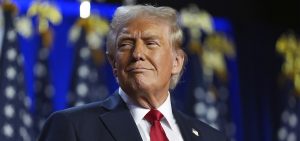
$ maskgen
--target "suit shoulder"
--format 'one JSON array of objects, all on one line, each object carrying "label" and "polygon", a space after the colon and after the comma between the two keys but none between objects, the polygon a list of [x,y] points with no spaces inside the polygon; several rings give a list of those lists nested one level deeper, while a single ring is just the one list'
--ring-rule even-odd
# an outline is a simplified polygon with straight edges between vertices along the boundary
[{"label": "suit shoulder", "polygon": [[196,118],[189,116],[181,112],[178,112],[189,124],[190,125],[195,128],[198,129],[203,136],[204,140],[208,139],[210,140],[227,141],[227,138],[225,134],[218,130],[212,127]]},{"label": "suit shoulder", "polygon": [[106,111],[104,107],[102,105],[103,102],[95,102],[87,104],[81,106],[68,108],[66,109],[54,112],[50,117],[56,117],[56,118],[65,116],[66,117],[74,117],[72,118],[83,116],[87,116],[101,113]]},{"label": "suit shoulder", "polygon": [[197,128],[198,126],[201,130],[202,131],[207,133],[205,134],[210,134],[214,136],[219,138],[226,139],[226,137],[224,133],[216,129],[201,121],[195,118],[193,118],[193,123],[197,125]]}]

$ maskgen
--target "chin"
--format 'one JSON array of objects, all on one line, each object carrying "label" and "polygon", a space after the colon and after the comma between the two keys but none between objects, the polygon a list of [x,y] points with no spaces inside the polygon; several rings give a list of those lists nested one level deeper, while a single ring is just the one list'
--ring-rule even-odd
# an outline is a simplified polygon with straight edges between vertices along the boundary
[{"label": "chin", "polygon": [[134,89],[137,91],[146,92],[144,91],[150,90],[151,86],[150,88],[150,85],[144,82],[139,81],[139,82],[133,84]]}]

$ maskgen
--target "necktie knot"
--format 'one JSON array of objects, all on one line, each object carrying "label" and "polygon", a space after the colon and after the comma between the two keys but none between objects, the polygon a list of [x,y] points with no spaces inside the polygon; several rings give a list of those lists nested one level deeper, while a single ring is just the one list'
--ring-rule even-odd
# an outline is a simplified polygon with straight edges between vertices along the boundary
[{"label": "necktie knot", "polygon": [[162,113],[160,111],[153,109],[152,109],[145,115],[145,119],[150,122],[152,123],[156,121],[160,121],[163,117]]},{"label": "necktie knot", "polygon": [[168,141],[168,139],[161,125],[160,121],[163,117],[162,112],[161,114],[158,110],[154,109],[151,109],[145,116],[144,118],[149,122],[151,123],[150,132],[150,140],[153,141]]}]

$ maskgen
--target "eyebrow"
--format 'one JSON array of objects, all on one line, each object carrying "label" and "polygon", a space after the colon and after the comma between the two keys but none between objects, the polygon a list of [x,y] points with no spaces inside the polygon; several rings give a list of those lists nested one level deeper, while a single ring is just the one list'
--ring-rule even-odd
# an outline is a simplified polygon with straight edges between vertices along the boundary
[{"label": "eyebrow", "polygon": [[143,36],[142,34],[142,39],[148,40],[155,39],[160,39],[160,36],[158,35],[148,34],[144,34]]},{"label": "eyebrow", "polygon": [[[142,37],[140,38],[145,39],[147,40],[148,39],[159,39],[160,37],[161,36],[151,33],[146,33],[142,34]],[[134,39],[135,37],[128,33],[122,33],[118,36],[118,40],[119,40]]]},{"label": "eyebrow", "polygon": [[[163,35],[160,35],[164,33],[158,33],[158,31],[154,31],[150,29],[147,29],[143,31],[141,37],[144,40],[158,40],[162,38],[161,36]],[[126,28],[124,29],[122,29],[119,33],[119,34],[117,38],[117,42],[127,40],[134,40],[136,38],[134,34],[131,34],[129,30]]]},{"label": "eyebrow", "polygon": [[135,38],[131,36],[128,32],[126,33],[122,32],[124,33],[120,33],[120,34],[117,38],[117,42],[124,40],[132,40]]},{"label": "eyebrow", "polygon": [[147,30],[142,33],[142,37],[146,37],[149,38],[147,37],[154,38],[160,38],[160,37],[162,33],[160,33],[154,32],[150,30]]}]

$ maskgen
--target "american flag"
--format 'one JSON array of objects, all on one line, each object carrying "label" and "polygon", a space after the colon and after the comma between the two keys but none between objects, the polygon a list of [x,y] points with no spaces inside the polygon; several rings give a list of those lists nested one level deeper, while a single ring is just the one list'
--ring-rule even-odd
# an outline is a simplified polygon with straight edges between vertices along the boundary
[{"label": "american flag", "polygon": [[229,95],[228,86],[219,83],[215,75],[204,74],[201,65],[198,61],[198,57],[189,60],[192,64],[192,71],[191,75],[193,80],[190,80],[190,88],[191,94],[190,101],[193,101],[193,104],[190,105],[193,114],[200,120],[208,124],[213,127],[226,133],[228,137],[230,137],[233,141],[235,134],[236,128],[230,116]]},{"label": "american flag", "polygon": [[37,61],[34,67],[35,83],[35,117],[34,115],[35,121],[35,127],[36,133],[39,133],[41,130],[45,121],[49,115],[53,112],[53,106],[52,99],[54,91],[54,89],[51,82],[51,78],[49,73],[48,60],[49,52],[50,48],[41,46],[40,44],[39,51],[38,49]]},{"label": "american flag", "polygon": [[83,29],[80,28],[78,29],[80,33],[79,38],[75,41],[74,45],[75,49],[75,55],[73,71],[70,91],[68,95],[68,102],[70,107],[74,106],[78,106],[87,103],[105,98],[109,93],[108,89],[105,82],[105,72],[100,72],[102,71],[101,66],[99,67],[96,65],[92,59],[92,51],[87,43],[86,39],[86,35],[87,33]]},{"label": "american flag", "polygon": [[287,105],[285,109],[282,113],[281,118],[281,125],[278,131],[278,141],[300,141],[300,126],[299,122],[300,112],[300,98],[291,92],[288,99]]},{"label": "american flag", "polygon": [[[229,57],[224,56],[219,54],[219,52],[211,48],[207,50],[208,45],[203,43],[202,44],[200,38],[197,45],[194,41],[193,45],[190,41],[189,45],[195,48],[202,48],[201,54],[190,49],[187,51],[189,58],[188,66],[190,70],[187,70],[189,75],[188,81],[189,85],[188,92],[192,94],[187,101],[191,101],[193,104],[189,103],[188,108],[191,114],[193,114],[195,117],[213,127],[225,133],[232,141],[236,139],[236,132],[237,128],[233,120],[231,111],[230,100],[230,94],[229,83],[227,78],[229,72],[226,64]],[[224,70],[223,74],[218,73],[215,67],[219,67],[223,66]],[[205,37],[203,42],[209,38],[207,37],[213,37],[213,34]],[[213,65],[216,64],[216,66]]]},{"label": "american flag", "polygon": [[300,42],[298,36],[294,33],[290,32],[284,34],[277,40],[276,45],[276,49],[278,53],[282,55],[284,59],[284,63],[282,65],[282,73],[284,78],[279,80],[283,80],[281,84],[282,84],[282,89],[284,95],[282,98],[282,100],[285,104],[284,110],[282,111],[280,119],[281,123],[279,128],[277,132],[277,137],[278,141],[300,141],[300,125],[299,121],[300,117],[300,87],[299,83],[300,77],[300,54],[299,56],[300,48]]},{"label": "american flag", "polygon": [[33,121],[29,110],[31,103],[30,99],[26,96],[23,69],[23,62],[24,60],[19,48],[17,40],[17,34],[14,26],[13,17],[14,19],[13,12],[4,8],[2,13],[0,13],[0,17],[2,17],[4,22],[4,32],[2,40],[1,48],[0,61],[0,97],[0,141],[32,141],[32,131]]}]

